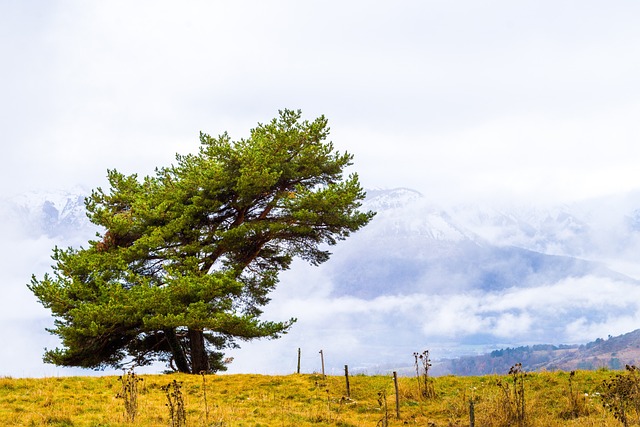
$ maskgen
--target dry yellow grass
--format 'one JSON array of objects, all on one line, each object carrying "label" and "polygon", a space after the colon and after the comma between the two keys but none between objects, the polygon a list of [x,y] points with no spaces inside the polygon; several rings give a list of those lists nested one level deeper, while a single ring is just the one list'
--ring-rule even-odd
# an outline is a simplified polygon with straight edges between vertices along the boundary
[{"label": "dry yellow grass", "polygon": [[[448,376],[433,379],[438,398],[425,401],[418,396],[416,378],[399,378],[400,419],[396,417],[394,384],[391,376],[354,376],[350,378],[351,398],[347,400],[344,376],[323,378],[319,375],[293,375],[283,376],[237,375],[196,376],[180,375],[144,375],[138,385],[138,412],[134,424],[127,420],[123,399],[117,397],[123,385],[117,377],[74,377],[31,379],[0,378],[0,425],[5,426],[170,426],[170,419],[164,387],[175,379],[182,384],[188,426],[339,426],[346,427],[383,425],[385,403],[379,404],[379,392],[386,396],[389,426],[411,425],[428,426],[469,426],[469,401],[474,401],[476,427],[507,426],[505,394],[497,381],[510,382],[509,376],[460,377]],[[580,418],[570,418],[569,374],[563,372],[527,374],[525,380],[526,426],[614,426],[621,425],[603,407],[596,393],[604,380],[612,377],[617,372],[611,371],[588,372],[580,371],[573,378],[573,386],[582,406]]]}]

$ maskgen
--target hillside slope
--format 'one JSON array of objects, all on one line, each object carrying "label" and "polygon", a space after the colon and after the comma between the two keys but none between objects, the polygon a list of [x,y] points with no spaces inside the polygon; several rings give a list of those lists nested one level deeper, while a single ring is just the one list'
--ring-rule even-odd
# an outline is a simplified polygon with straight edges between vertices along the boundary
[{"label": "hillside slope", "polygon": [[434,369],[434,375],[452,374],[457,375],[469,375],[502,374],[508,372],[511,366],[521,362],[525,371],[553,371],[592,370],[601,368],[618,369],[624,369],[625,365],[633,365],[640,366],[640,329],[621,335],[604,339],[600,338],[586,344],[578,345],[537,345],[497,350],[485,355],[460,357],[455,359],[441,360],[436,363]]}]

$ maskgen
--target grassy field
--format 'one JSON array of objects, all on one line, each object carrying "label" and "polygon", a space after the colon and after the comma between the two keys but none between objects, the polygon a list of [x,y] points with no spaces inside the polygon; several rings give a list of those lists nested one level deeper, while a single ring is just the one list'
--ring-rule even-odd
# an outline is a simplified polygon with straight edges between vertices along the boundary
[{"label": "grassy field", "polygon": [[[0,378],[0,425],[5,426],[210,426],[397,426],[406,425],[429,426],[470,426],[470,401],[474,408],[475,426],[622,426],[602,404],[603,382],[614,378],[622,372],[601,370],[597,371],[579,371],[572,375],[566,372],[530,373],[523,376],[441,377],[431,379],[437,397],[427,399],[423,398],[416,378],[402,377],[398,379],[400,418],[397,417],[395,385],[392,376],[350,376],[350,399],[346,395],[345,377],[314,375],[263,376],[259,375],[216,375],[212,376],[162,375],[91,377],[69,377],[34,379]],[[180,400],[187,423],[181,425]],[[180,390],[166,388],[175,381],[180,386]],[[520,410],[525,419],[513,417]],[[133,422],[128,417],[134,411],[136,416]]]}]

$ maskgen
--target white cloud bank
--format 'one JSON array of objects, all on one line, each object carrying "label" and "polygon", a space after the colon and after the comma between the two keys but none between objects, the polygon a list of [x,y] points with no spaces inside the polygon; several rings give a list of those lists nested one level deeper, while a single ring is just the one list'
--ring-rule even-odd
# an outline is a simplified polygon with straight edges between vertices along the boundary
[{"label": "white cloud bank", "polygon": [[349,297],[305,297],[297,295],[293,288],[300,285],[295,278],[286,278],[266,311],[267,318],[283,319],[293,316],[299,318],[291,333],[279,340],[244,344],[242,350],[230,353],[236,358],[229,372],[256,372],[285,373],[292,372],[296,349],[301,347],[307,356],[307,369],[318,369],[316,353],[321,349],[332,356],[334,370],[349,362],[359,362],[365,370],[388,364],[410,365],[412,352],[430,348],[432,357],[441,358],[510,346],[537,344],[578,344],[635,330],[640,324],[640,289],[635,285],[598,277],[587,276],[580,278],[570,278],[534,288],[515,288],[485,293],[480,292],[446,295],[415,294],[405,295],[387,295],[368,300]]}]

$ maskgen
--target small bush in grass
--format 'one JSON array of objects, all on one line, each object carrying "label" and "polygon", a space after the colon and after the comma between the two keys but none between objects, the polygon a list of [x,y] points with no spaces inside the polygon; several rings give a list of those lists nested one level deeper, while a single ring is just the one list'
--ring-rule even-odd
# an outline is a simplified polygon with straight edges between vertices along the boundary
[{"label": "small bush in grass", "polygon": [[526,411],[524,381],[526,374],[522,369],[522,364],[518,363],[510,368],[509,375],[512,381],[502,381],[500,378],[497,383],[502,390],[503,394],[502,410],[505,412],[505,418],[509,426],[525,427],[527,425],[525,417]]},{"label": "small bush in grass", "polygon": [[429,350],[426,350],[421,353],[414,352],[415,365],[416,371],[416,376],[418,383],[418,391],[421,396],[426,399],[431,399],[436,397],[435,389],[432,380],[429,376],[429,370],[432,365],[429,356]]},{"label": "small bush in grass", "polygon": [[133,423],[137,414],[138,408],[138,402],[137,398],[138,394],[138,383],[143,380],[136,375],[133,369],[132,369],[117,379],[121,382],[122,387],[116,397],[124,400],[125,416],[127,420]]},{"label": "small bush in grass", "polygon": [[603,385],[601,395],[603,406],[612,413],[617,420],[621,422],[624,427],[630,426],[630,421],[634,419],[640,423],[640,375],[636,366],[631,366],[627,365],[625,372],[615,375],[613,378],[603,381]]},{"label": "small bush in grass", "polygon": [[169,416],[171,424],[171,427],[186,427],[186,414],[183,394],[181,388],[182,383],[174,380],[166,386],[162,387],[167,399],[167,403],[166,405],[169,410]]}]

